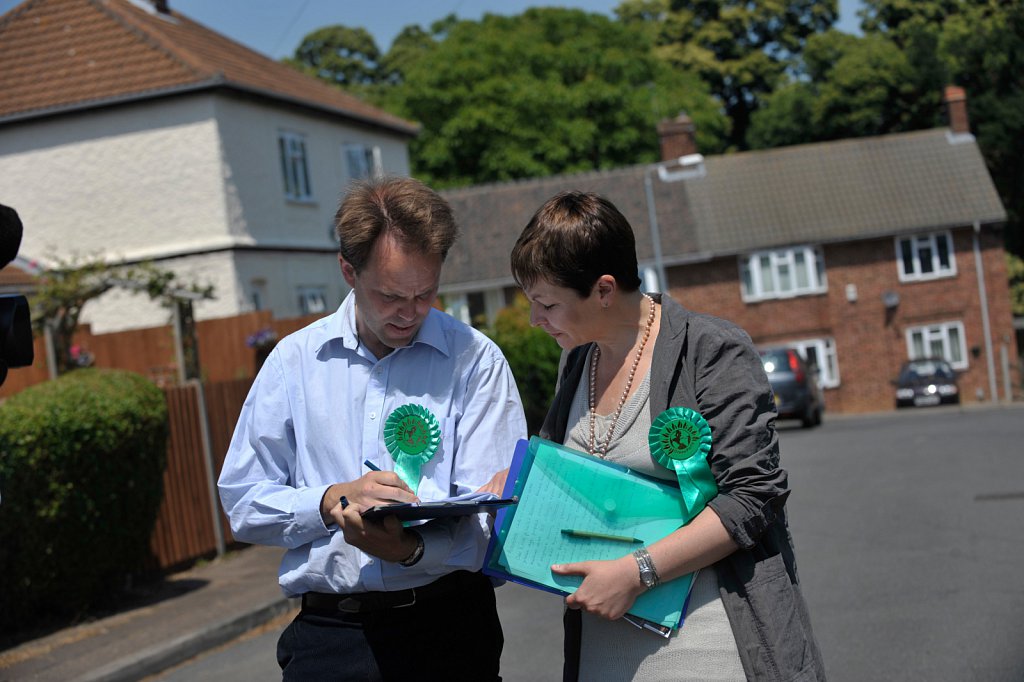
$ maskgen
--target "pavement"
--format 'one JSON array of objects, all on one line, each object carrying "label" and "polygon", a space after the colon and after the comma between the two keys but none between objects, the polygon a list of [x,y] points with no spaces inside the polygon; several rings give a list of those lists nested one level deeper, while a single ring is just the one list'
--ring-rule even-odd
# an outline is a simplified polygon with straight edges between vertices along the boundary
[{"label": "pavement", "polygon": [[277,568],[284,551],[280,548],[249,546],[186,571],[167,576],[152,595],[140,606],[56,632],[0,652],[0,682],[49,681],[110,682],[139,679],[153,675],[236,638],[248,631],[298,606],[297,600],[285,599],[277,583]]}]

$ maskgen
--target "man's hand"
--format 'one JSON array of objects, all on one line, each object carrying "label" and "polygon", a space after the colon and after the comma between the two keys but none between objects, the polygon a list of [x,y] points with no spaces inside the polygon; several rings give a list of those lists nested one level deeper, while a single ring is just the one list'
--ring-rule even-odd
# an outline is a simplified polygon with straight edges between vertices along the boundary
[{"label": "man's hand", "polygon": [[383,471],[377,472],[371,471],[354,481],[347,483],[338,483],[329,487],[321,500],[320,510],[326,526],[334,521],[332,511],[339,503],[342,496],[346,497],[350,503],[358,504],[363,510],[376,505],[417,502],[418,498],[396,473]]},{"label": "man's hand", "polygon": [[640,581],[637,565],[631,554],[618,559],[607,561],[588,561],[565,564],[556,564],[551,567],[552,572],[561,575],[580,575],[585,577],[579,588],[564,600],[569,608],[582,609],[610,620],[621,618],[646,589]]},{"label": "man's hand", "polygon": [[361,512],[367,508],[358,503],[349,503],[344,509],[340,502],[331,511],[331,516],[343,531],[346,543],[382,560],[396,562],[407,559],[416,549],[418,542],[415,534],[405,529],[399,519],[394,516],[385,517],[382,521],[370,521],[362,519]]}]

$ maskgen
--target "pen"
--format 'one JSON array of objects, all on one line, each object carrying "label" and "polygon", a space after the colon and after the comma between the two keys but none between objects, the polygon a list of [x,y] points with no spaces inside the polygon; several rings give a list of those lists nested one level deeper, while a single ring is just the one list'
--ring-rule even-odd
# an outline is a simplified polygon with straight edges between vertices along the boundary
[{"label": "pen", "polygon": [[641,543],[644,541],[635,537],[622,536],[579,530],[569,529],[562,529],[561,533],[569,537],[587,539],[598,539],[622,542],[631,543]]},{"label": "pen", "polygon": [[347,496],[341,496],[340,499],[340,503],[343,510],[347,508],[349,502],[346,497]]},{"label": "pen", "polygon": [[381,469],[367,459],[367,460],[364,461],[364,465],[368,468],[373,471],[381,471]]}]

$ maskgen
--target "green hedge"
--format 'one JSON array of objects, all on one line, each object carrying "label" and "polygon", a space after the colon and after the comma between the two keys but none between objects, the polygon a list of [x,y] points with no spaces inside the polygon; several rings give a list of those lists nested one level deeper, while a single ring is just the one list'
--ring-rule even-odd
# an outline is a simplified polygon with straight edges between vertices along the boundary
[{"label": "green hedge", "polygon": [[166,462],[167,410],[163,392],[143,376],[123,371],[82,369],[17,393],[0,407],[0,583],[5,607],[0,610],[0,632],[11,633],[31,625],[79,614],[109,597],[124,585],[126,577],[141,570],[149,555],[149,540],[162,497],[162,477]]}]

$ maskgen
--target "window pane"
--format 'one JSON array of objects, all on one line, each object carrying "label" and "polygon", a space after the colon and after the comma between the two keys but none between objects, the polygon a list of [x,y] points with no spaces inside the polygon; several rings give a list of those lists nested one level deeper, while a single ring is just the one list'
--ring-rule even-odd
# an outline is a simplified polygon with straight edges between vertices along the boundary
[{"label": "window pane", "polygon": [[790,273],[790,267],[788,263],[784,261],[780,261],[778,267],[779,289],[780,292],[790,292],[793,288]]},{"label": "window pane", "polygon": [[920,331],[915,331],[911,333],[911,359],[916,359],[925,357],[924,342],[924,334]]},{"label": "window pane", "polygon": [[917,239],[917,247],[920,270],[922,274],[932,273],[934,270],[932,240],[930,237],[926,237]]},{"label": "window pane", "polygon": [[771,266],[770,258],[768,255],[764,255],[759,258],[761,285],[761,293],[764,294],[772,293],[776,291],[774,276]]},{"label": "window pane", "polygon": [[804,251],[797,251],[794,255],[794,266],[796,282],[796,289],[803,290],[810,288],[810,280],[806,258]]},{"label": "window pane", "polygon": [[934,332],[929,335],[929,355],[932,357],[945,357],[943,339],[940,333],[935,333],[939,330],[929,330],[929,332]]},{"label": "window pane", "polygon": [[948,235],[943,234],[938,236],[937,234],[936,243],[939,267],[942,270],[947,270],[951,269],[950,262],[950,252]]},{"label": "window pane", "polygon": [[912,245],[910,239],[900,240],[900,249],[901,253],[903,270],[904,274],[911,274],[915,273]]},{"label": "window pane", "polygon": [[950,325],[947,329],[949,344],[949,356],[947,359],[953,364],[960,364],[963,360],[961,347],[960,329],[955,325]]},{"label": "window pane", "polygon": [[749,259],[743,259],[740,264],[741,284],[743,296],[752,297],[755,293],[752,278],[750,263]]}]

